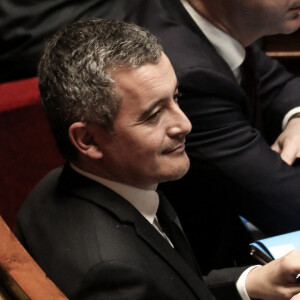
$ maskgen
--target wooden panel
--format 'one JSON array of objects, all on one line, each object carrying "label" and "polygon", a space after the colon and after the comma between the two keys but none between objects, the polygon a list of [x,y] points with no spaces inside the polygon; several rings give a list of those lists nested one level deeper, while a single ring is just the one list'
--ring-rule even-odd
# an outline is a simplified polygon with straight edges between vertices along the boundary
[{"label": "wooden panel", "polygon": [[265,37],[263,40],[262,46],[265,52],[272,57],[277,58],[280,62],[284,64],[288,70],[297,75],[300,75],[300,29],[292,34],[288,35],[277,35]]}]

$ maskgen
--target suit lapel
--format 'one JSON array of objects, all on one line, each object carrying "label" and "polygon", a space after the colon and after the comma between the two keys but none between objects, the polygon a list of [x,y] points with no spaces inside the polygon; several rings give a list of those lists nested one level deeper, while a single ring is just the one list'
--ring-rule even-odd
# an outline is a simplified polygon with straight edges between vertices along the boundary
[{"label": "suit lapel", "polygon": [[59,180],[59,188],[64,189],[67,193],[71,193],[78,198],[80,198],[85,201],[89,201],[106,209],[113,213],[122,223],[131,224],[135,227],[137,235],[146,243],[174,269],[182,279],[200,299],[215,299],[209,291],[201,279],[190,267],[183,259],[142,215],[127,201],[113,191],[98,183],[83,176],[72,170],[70,166],[66,165],[64,168]]},{"label": "suit lapel", "polygon": [[176,249],[179,253],[195,272],[198,276],[202,278],[201,272],[192,250],[190,246],[187,238],[182,228],[181,224],[177,215],[167,199],[166,199],[162,193],[158,193],[160,194],[160,201],[159,208],[157,214],[163,229],[166,232],[173,243]]},{"label": "suit lapel", "polygon": [[140,215],[135,220],[135,224],[137,235],[142,239],[175,270],[182,279],[200,299],[215,299],[212,295],[199,276],[186,262],[179,254],[175,249],[171,247],[167,241],[154,229],[152,225],[148,222]]}]

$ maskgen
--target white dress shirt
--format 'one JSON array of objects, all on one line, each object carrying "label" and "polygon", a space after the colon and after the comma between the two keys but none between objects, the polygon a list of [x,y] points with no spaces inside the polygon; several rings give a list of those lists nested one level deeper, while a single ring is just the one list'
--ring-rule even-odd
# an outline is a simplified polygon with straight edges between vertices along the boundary
[{"label": "white dress shirt", "polygon": [[159,197],[158,193],[154,190],[147,190],[141,189],[131,186],[117,182],[106,179],[95,175],[82,170],[73,164],[71,163],[71,167],[78,173],[95,181],[102,184],[115,192],[126,200],[139,211],[144,218],[168,241],[170,245],[174,248],[174,247],[171,241],[168,237],[163,231],[160,225],[156,215],[158,209],[159,203]]}]

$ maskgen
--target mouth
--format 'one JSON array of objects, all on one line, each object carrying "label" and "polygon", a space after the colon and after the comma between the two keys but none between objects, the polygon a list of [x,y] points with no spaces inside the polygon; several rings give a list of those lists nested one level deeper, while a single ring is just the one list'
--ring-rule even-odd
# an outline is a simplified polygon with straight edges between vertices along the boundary
[{"label": "mouth", "polygon": [[298,19],[300,14],[300,6],[295,6],[291,8],[290,8],[288,12],[288,15],[291,20]]},{"label": "mouth", "polygon": [[182,143],[176,146],[171,148],[164,151],[163,150],[163,154],[179,153],[181,153],[185,151],[185,142]]},{"label": "mouth", "polygon": [[299,14],[300,10],[300,5],[298,6],[297,6],[290,8],[291,13],[292,12],[296,12],[297,13],[298,12]]}]

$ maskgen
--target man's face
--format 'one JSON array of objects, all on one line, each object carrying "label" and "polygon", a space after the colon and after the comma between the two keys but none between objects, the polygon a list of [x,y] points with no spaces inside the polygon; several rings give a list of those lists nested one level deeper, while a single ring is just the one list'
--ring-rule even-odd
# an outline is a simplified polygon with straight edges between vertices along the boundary
[{"label": "man's face", "polygon": [[216,26],[236,39],[244,46],[248,46],[256,40],[266,35],[281,34],[288,34],[293,32],[300,27],[300,18],[299,14],[300,10],[300,0],[225,0],[187,0],[196,10]]},{"label": "man's face", "polygon": [[158,64],[145,64],[136,68],[118,68],[111,77],[115,80],[117,94],[122,98],[122,104],[114,122],[114,133],[99,134],[96,143],[100,145],[103,155],[101,163],[106,172],[105,176],[109,179],[121,182],[141,188],[155,189],[158,182],[178,179],[186,173],[189,167],[189,160],[185,151],[185,136],[191,129],[191,124],[179,107],[176,100],[177,88],[177,79],[168,58],[163,54]]},{"label": "man's face", "polygon": [[300,18],[299,14],[300,10],[300,0],[244,0],[241,2],[244,7],[244,12],[240,18],[247,18],[247,14],[252,20],[252,24],[256,31],[260,31],[263,33],[260,35],[268,35],[281,33],[288,34],[293,32],[299,28],[300,24]]}]

